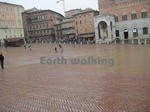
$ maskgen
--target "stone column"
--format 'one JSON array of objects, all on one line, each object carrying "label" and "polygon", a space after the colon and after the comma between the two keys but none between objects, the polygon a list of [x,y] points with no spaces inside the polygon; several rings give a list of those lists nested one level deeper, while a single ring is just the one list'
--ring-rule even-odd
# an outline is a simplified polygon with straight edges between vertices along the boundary
[{"label": "stone column", "polygon": [[145,37],[145,43],[147,46],[147,39]]},{"label": "stone column", "polygon": [[108,38],[110,41],[111,38],[111,33],[112,35],[111,31],[111,28],[109,24],[108,27]]},{"label": "stone column", "polygon": [[138,45],[141,45],[140,40],[139,38],[138,41]]},{"label": "stone column", "polygon": [[99,39],[98,28],[98,22],[95,22],[95,40],[97,44]]},{"label": "stone column", "polygon": [[122,39],[122,44],[124,44],[124,39]]},{"label": "stone column", "polygon": [[132,39],[132,44],[134,44],[134,39]]}]

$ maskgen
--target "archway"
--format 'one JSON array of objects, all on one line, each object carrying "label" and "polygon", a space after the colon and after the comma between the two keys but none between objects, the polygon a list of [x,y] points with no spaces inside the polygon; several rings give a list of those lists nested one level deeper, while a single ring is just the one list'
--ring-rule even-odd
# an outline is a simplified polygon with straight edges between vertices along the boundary
[{"label": "archway", "polygon": [[98,27],[99,39],[103,39],[104,40],[108,38],[108,30],[107,23],[103,21],[101,21],[98,25]]}]

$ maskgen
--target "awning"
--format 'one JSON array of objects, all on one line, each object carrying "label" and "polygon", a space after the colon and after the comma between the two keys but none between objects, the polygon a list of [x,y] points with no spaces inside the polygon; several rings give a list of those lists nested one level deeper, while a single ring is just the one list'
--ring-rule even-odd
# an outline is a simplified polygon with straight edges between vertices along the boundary
[{"label": "awning", "polygon": [[85,38],[94,37],[96,35],[92,34],[86,34],[84,35],[79,35],[80,38]]},{"label": "awning", "polygon": [[7,42],[17,42],[23,39],[21,38],[13,38],[11,39],[7,39]]}]

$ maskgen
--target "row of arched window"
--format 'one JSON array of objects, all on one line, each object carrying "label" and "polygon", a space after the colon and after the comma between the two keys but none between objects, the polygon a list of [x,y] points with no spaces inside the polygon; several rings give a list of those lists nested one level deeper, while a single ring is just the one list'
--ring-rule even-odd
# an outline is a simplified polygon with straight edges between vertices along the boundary
[{"label": "row of arched window", "polygon": [[[144,8],[141,12],[141,18],[147,18],[148,17],[147,12]],[[132,11],[131,16],[132,21],[133,20],[138,19],[136,11]],[[122,16],[122,21],[127,21],[128,19],[128,15],[125,13],[123,13]],[[118,22],[119,21],[118,16],[115,16],[115,21]]]}]

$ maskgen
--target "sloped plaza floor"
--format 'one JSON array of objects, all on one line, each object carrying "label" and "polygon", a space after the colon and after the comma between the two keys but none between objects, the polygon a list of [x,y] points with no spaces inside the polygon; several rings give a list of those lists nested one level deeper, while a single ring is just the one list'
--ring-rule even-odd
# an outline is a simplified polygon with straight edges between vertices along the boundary
[{"label": "sloped plaza floor", "polygon": [[[150,46],[122,45],[75,45],[77,46],[69,45],[63,45],[64,51],[62,54],[59,49],[57,54],[54,51],[54,47],[58,45],[44,44],[37,44],[32,46],[32,51],[26,50],[22,47],[18,48],[8,48],[7,50],[3,49],[3,53],[5,56],[5,70],[0,70],[0,112],[150,112]],[[39,62],[41,57],[45,57],[52,60],[63,57],[63,58],[67,59],[67,64],[61,64],[57,63],[53,64],[47,63],[43,64]],[[88,61],[89,56],[96,59],[98,58],[107,60],[107,62],[98,64],[90,63],[86,63],[85,59]],[[81,64],[72,64],[70,59],[83,59]]]}]

